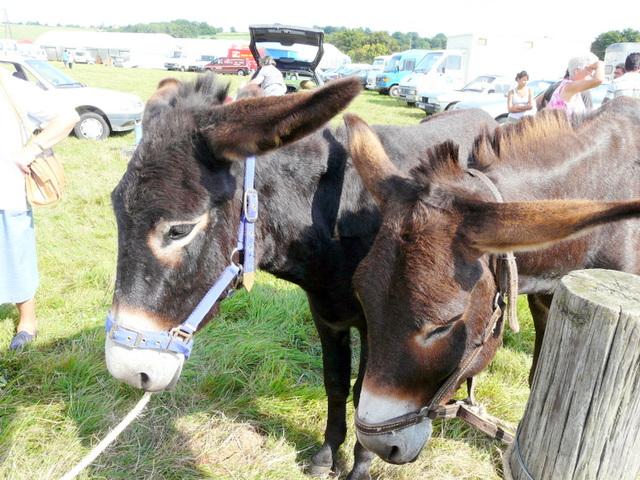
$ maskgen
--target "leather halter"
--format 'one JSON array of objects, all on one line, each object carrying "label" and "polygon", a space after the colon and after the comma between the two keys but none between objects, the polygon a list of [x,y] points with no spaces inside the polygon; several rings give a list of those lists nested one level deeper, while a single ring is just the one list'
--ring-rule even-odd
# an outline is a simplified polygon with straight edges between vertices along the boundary
[{"label": "leather halter", "polygon": [[[143,331],[117,324],[109,310],[106,317],[106,328],[108,337],[115,342],[127,347],[145,349],[155,349],[184,354],[185,358],[189,358],[193,345],[193,335],[206,315],[218,300],[229,298],[235,290],[244,286],[248,291],[252,287],[255,268],[254,263],[255,254],[254,243],[254,225],[258,217],[258,197],[254,185],[255,157],[251,156],[245,160],[245,168],[243,205],[236,247],[231,256],[230,263],[193,311],[183,323],[167,332]],[[243,255],[243,265],[238,264],[234,261],[236,253]]]},{"label": "leather halter", "polygon": [[[443,405],[454,393],[459,384],[466,378],[471,386],[473,379],[467,376],[469,368],[474,363],[482,349],[492,335],[497,336],[501,335],[504,324],[502,321],[505,307],[505,295],[509,300],[509,319],[510,327],[516,334],[519,330],[517,315],[517,269],[513,252],[497,255],[496,282],[499,289],[494,299],[493,312],[483,331],[482,340],[452,373],[436,393],[429,404],[418,411],[396,417],[380,423],[370,423],[360,420],[356,411],[354,416],[356,429],[366,435],[380,435],[389,434],[418,424],[426,419],[449,418],[457,416],[495,438],[512,444],[513,436],[496,423],[500,423],[497,419],[485,418],[471,411],[468,405],[474,405],[472,387],[469,388],[469,397],[464,401],[447,405]],[[497,202],[503,203],[502,196],[493,183],[484,173],[470,168],[467,173],[483,182],[493,194]]]}]

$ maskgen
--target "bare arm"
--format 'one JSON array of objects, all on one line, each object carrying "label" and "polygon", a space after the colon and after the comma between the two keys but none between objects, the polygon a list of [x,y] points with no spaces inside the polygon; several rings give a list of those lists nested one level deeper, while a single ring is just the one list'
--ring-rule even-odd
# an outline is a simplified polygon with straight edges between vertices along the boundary
[{"label": "bare arm", "polygon": [[594,73],[592,79],[576,80],[571,82],[566,85],[561,96],[565,102],[569,102],[574,95],[583,91],[599,86],[604,81],[604,62],[598,61],[593,64],[588,66],[587,68],[594,68]]},{"label": "bare arm", "polygon": [[74,108],[68,108],[55,115],[43,130],[20,150],[9,156],[25,174],[28,170],[28,165],[35,160],[36,156],[43,150],[50,148],[66,138],[76,124],[80,119]]}]

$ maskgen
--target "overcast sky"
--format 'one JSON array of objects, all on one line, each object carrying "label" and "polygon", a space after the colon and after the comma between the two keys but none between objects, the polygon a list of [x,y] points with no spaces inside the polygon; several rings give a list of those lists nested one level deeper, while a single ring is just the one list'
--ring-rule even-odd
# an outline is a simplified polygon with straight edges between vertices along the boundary
[{"label": "overcast sky", "polygon": [[182,19],[207,23],[228,31],[233,27],[239,32],[248,31],[248,25],[277,23],[301,26],[344,26],[348,28],[369,28],[374,31],[403,32],[417,32],[423,37],[431,37],[439,33],[447,35],[470,33],[545,36],[559,38],[570,36],[584,41],[587,45],[603,32],[628,28],[640,30],[640,0],[617,0],[612,8],[606,2],[589,0],[539,0],[531,2],[508,0],[427,0],[374,1],[350,0],[288,1],[246,0],[233,1],[217,0],[178,0],[174,2],[134,0],[111,0],[100,2],[69,0],[58,1],[44,0],[13,1],[0,0],[3,17],[14,23],[31,21],[52,25],[108,26],[167,21]]}]

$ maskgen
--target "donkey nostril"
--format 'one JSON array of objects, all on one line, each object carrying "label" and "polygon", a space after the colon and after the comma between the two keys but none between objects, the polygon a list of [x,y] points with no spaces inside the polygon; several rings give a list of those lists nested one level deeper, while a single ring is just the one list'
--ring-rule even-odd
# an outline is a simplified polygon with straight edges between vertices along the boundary
[{"label": "donkey nostril", "polygon": [[397,460],[400,455],[400,451],[399,447],[395,446],[392,446],[390,450],[388,455],[388,459],[393,462]]},{"label": "donkey nostril", "polygon": [[145,373],[140,373],[141,387],[144,389],[147,385],[149,382],[149,376]]}]

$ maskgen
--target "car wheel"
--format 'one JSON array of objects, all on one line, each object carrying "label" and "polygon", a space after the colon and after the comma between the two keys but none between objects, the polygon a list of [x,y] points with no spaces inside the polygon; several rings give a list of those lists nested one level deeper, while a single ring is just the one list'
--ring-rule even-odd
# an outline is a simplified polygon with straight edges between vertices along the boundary
[{"label": "car wheel", "polygon": [[237,71],[237,75],[243,77],[241,76],[245,76],[245,71],[241,69]]},{"label": "car wheel", "polygon": [[111,132],[110,127],[102,116],[93,112],[86,112],[80,115],[80,120],[74,128],[74,134],[79,138],[87,140],[95,140],[107,138]]},{"label": "car wheel", "polygon": [[397,85],[393,85],[395,86],[390,87],[388,94],[392,97],[398,97],[399,92],[399,88]]},{"label": "car wheel", "polygon": [[496,120],[499,125],[502,125],[506,123],[508,116],[507,114],[504,114],[497,117]]},{"label": "car wheel", "polygon": [[446,106],[445,111],[448,111],[453,109],[454,107],[458,102],[453,102]]}]

